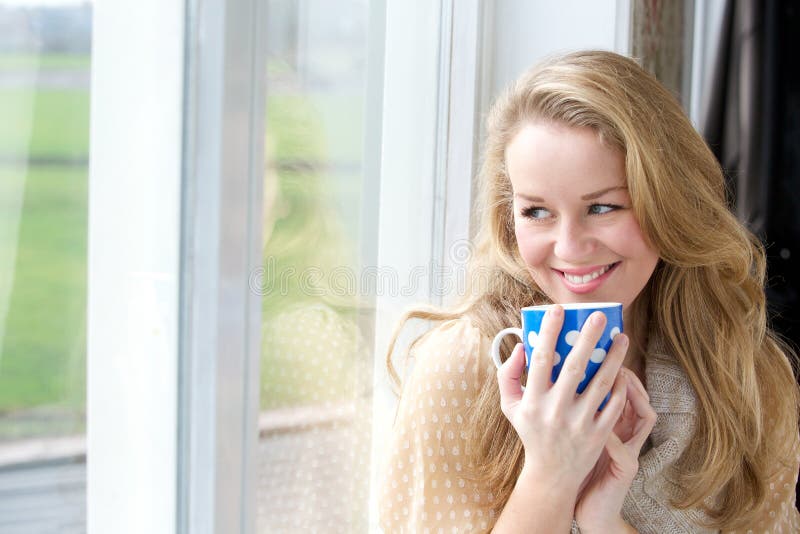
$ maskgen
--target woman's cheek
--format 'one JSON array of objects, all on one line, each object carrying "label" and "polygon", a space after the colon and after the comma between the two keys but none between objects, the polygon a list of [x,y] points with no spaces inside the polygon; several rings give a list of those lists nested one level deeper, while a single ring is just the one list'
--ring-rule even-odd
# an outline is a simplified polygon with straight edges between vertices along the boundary
[{"label": "woman's cheek", "polygon": [[609,248],[621,256],[627,258],[637,258],[652,252],[651,248],[646,242],[639,226],[635,219],[632,216],[620,224],[608,229],[607,233],[600,240]]},{"label": "woman's cheek", "polygon": [[541,239],[526,233],[517,231],[517,240],[519,253],[524,262],[530,267],[535,268],[546,262],[547,257],[547,251]]}]

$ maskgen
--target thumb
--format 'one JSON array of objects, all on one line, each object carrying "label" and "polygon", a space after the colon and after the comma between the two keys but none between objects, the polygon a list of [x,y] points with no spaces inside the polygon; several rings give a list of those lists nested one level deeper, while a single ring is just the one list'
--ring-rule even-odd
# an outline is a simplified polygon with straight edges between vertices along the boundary
[{"label": "thumb", "polygon": [[630,450],[613,431],[609,435],[605,448],[611,460],[631,478],[635,475],[638,469],[638,459],[632,454]]},{"label": "thumb", "polygon": [[502,408],[503,406],[504,411],[506,406],[513,404],[521,400],[523,392],[520,381],[525,369],[526,363],[524,353],[523,345],[519,342],[515,347],[510,356],[498,370],[497,375]]}]

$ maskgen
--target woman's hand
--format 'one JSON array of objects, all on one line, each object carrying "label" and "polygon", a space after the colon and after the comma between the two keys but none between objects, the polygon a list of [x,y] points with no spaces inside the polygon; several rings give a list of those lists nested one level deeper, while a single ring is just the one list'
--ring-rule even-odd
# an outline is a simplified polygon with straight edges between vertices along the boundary
[{"label": "woman's hand", "polygon": [[[565,361],[557,381],[553,385],[551,378],[556,341],[563,322],[563,308],[554,305],[544,317],[536,346],[531,356],[526,388],[522,391],[519,380],[525,369],[525,361],[522,345],[518,344],[510,357],[498,371],[498,377],[502,411],[517,432],[524,446],[524,476],[533,478],[544,488],[560,488],[572,500],[564,504],[573,507],[582,483],[597,462],[622,414],[626,398],[626,383],[623,375],[618,375],[628,344],[628,338],[622,333],[617,336],[604,362],[589,385],[580,396],[575,392],[583,377],[591,354],[604,329],[606,318],[602,312],[593,313],[582,328],[579,338]],[[598,408],[613,386],[611,396],[603,411],[598,413]]]},{"label": "woman's hand", "polygon": [[626,369],[619,371],[627,377],[627,398],[623,412],[609,436],[602,454],[582,486],[575,509],[575,518],[582,532],[624,532],[623,528],[625,524],[621,517],[621,511],[625,497],[638,470],[638,456],[656,421],[656,414],[649,403],[649,398],[643,385],[634,373]]}]

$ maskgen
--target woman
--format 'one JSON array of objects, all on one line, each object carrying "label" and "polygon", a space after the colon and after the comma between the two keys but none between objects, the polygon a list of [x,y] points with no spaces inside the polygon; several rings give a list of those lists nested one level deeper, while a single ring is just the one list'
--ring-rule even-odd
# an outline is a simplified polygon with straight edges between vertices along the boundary
[{"label": "woman", "polygon": [[[403,388],[380,511],[385,531],[435,531],[556,532],[617,532],[796,531],[800,526],[793,499],[798,470],[798,387],[785,348],[767,327],[764,296],[765,258],[761,244],[728,211],[721,169],[672,96],[634,61],[609,52],[578,52],[548,61],[522,76],[495,104],[490,114],[478,202],[482,220],[470,268],[472,285],[455,310],[418,309],[407,312],[394,334],[387,360],[393,376],[392,351],[403,322],[413,317],[443,322],[410,346],[415,365]],[[562,319],[557,306],[547,319],[545,340],[534,352],[524,394],[519,385],[526,364],[519,344],[496,374],[489,355],[490,340],[501,328],[520,325],[519,309],[536,303],[622,301],[626,334],[618,336],[597,376],[581,396],[574,395],[574,384],[604,323],[602,314],[587,324],[569,357],[575,372],[549,383],[555,335]],[[601,413],[596,408],[609,391],[612,397]]]}]

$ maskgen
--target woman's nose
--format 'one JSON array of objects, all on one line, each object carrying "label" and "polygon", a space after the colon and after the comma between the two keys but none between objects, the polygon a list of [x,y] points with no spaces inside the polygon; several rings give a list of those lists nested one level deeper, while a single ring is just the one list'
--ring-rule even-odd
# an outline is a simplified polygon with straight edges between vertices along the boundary
[{"label": "woman's nose", "polygon": [[579,263],[586,260],[592,253],[595,247],[596,240],[588,229],[580,221],[562,220],[559,223],[555,239],[554,254],[559,258],[566,261]]}]

